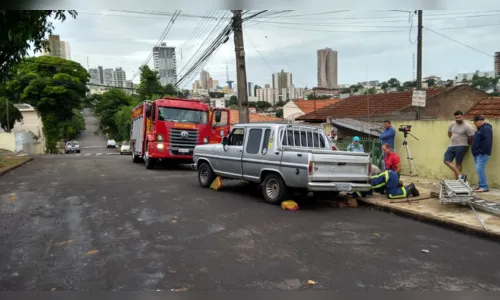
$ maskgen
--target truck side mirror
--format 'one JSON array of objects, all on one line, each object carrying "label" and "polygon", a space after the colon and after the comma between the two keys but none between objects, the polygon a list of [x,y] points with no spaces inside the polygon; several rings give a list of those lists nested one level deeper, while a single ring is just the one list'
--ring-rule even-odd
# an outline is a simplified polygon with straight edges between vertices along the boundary
[{"label": "truck side mirror", "polygon": [[215,121],[216,123],[220,123],[221,122],[222,112],[219,110],[217,110],[213,113],[215,113]]}]

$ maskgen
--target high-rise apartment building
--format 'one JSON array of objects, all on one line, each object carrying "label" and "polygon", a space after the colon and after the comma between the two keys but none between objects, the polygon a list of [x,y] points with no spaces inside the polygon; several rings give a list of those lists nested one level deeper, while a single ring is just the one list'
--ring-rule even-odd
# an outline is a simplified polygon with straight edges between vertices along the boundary
[{"label": "high-rise apartment building", "polygon": [[500,52],[496,52],[495,55],[494,64],[494,68],[495,74],[496,76],[500,76]]},{"label": "high-rise apartment building", "polygon": [[321,88],[326,88],[333,89],[338,88],[338,69],[337,52],[329,48],[317,50],[317,86]]},{"label": "high-rise apartment building", "polygon": [[104,84],[104,75],[103,68],[102,66],[98,66],[98,70],[99,74],[100,82],[101,85]]},{"label": "high-rise apartment building", "polygon": [[54,56],[66,59],[71,59],[70,48],[69,43],[65,41],[60,40],[60,36],[58,35],[49,35],[48,42],[49,40],[49,49],[45,51],[42,52],[42,55]]},{"label": "high-rise apartment building", "polygon": [[284,72],[284,70],[281,70],[281,72],[272,74],[272,88],[276,89],[291,88],[293,85],[292,78],[292,74],[288,72]]},{"label": "high-rise apartment building", "polygon": [[124,87],[124,84],[126,80],[126,74],[124,70],[120,67],[119,67],[115,69],[113,73],[113,85],[116,87]]},{"label": "high-rise apartment building", "polygon": [[200,88],[203,89],[207,89],[211,88],[209,81],[210,77],[211,79],[209,72],[202,70],[200,73]]},{"label": "high-rise apartment building", "polygon": [[101,84],[101,77],[98,69],[92,69],[92,68],[88,70],[90,76],[90,80],[89,83],[93,84],[97,84],[97,85]]},{"label": "high-rise apartment building", "polygon": [[154,69],[159,73],[159,77],[160,83],[164,86],[168,84],[175,84],[177,81],[177,75],[176,60],[175,47],[167,47],[165,42],[159,46],[153,48],[153,55]]},{"label": "high-rise apartment building", "polygon": [[248,82],[247,84],[248,96],[251,97],[255,96],[254,88],[254,84],[252,82]]},{"label": "high-rise apartment building", "polygon": [[114,70],[112,69],[104,69],[103,74],[104,72],[104,77],[103,79],[104,83],[102,84],[109,86],[114,86]]}]

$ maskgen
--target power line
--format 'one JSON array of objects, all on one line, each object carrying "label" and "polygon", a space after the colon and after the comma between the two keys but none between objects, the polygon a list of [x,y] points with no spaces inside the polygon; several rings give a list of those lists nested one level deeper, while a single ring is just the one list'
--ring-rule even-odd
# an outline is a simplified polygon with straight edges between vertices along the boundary
[{"label": "power line", "polygon": [[248,35],[247,31],[243,29],[244,32],[246,37],[250,42],[253,47],[262,59],[267,65],[270,69],[272,73],[275,73],[274,70],[261,53],[253,42],[249,35]]},{"label": "power line", "polygon": [[[164,31],[160,37],[158,42],[155,47],[158,47],[163,41],[169,32],[173,25],[178,15],[182,11],[178,10],[171,18]],[[153,56],[153,48],[150,53],[148,57],[145,61],[141,66],[141,67],[144,66],[149,63],[149,62]],[[139,71],[133,76],[132,81],[140,74],[140,71]]]},{"label": "power line", "polygon": [[445,38],[449,40],[453,41],[466,47],[488,56],[490,57],[494,57],[495,56],[488,53],[473,47],[461,42],[457,40],[440,33],[434,30],[427,27],[425,27],[423,28]]},{"label": "power line", "polygon": [[[135,14],[157,15],[170,16],[172,16],[176,14],[174,11],[174,13],[170,12],[150,11],[143,11],[125,10],[111,10],[109,11],[115,12],[119,12]],[[209,18],[209,17],[197,15],[183,14],[178,14],[178,15],[183,17],[200,18]]]},{"label": "power line", "polygon": [[[467,15],[480,13],[481,14],[495,12],[500,12],[500,10],[489,10],[487,11],[466,12],[458,13],[444,13],[430,14],[426,14],[426,16],[434,17],[435,16],[454,16],[467,17]],[[337,20],[366,19],[387,19],[402,18],[406,18],[406,16],[402,16],[398,15],[399,16],[377,16],[355,17],[335,17],[332,19],[339,19]],[[290,19],[306,19],[310,20],[310,18],[297,18],[289,15],[287,16],[282,16],[281,18],[285,19],[289,18]],[[330,17],[326,18],[322,18],[316,17],[314,19],[331,19],[333,18]],[[403,11],[406,12],[408,11]]]},{"label": "power line", "polygon": [[[202,19],[197,25],[191,34],[181,47],[180,46],[179,50],[182,56],[183,49],[184,51],[186,46],[187,47],[191,42],[194,38],[194,37],[198,32],[202,26],[207,20],[208,19]],[[210,10],[209,9],[205,15],[208,16],[213,12]],[[184,52],[186,52],[185,50]]]},{"label": "power line", "polygon": [[278,49],[271,41],[268,37],[268,35],[264,33],[264,31],[260,28],[259,28],[262,33],[267,41],[270,43],[276,52],[284,61],[287,68],[290,69],[288,63],[288,61],[284,54],[280,51]]}]

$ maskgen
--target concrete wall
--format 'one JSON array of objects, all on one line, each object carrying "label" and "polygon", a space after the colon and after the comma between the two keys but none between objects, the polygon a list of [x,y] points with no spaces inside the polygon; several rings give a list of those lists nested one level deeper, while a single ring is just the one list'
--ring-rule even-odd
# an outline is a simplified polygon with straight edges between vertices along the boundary
[{"label": "concrete wall", "polygon": [[[396,152],[399,152],[403,141],[403,134],[398,131],[399,125],[413,125],[411,133],[417,137],[419,141],[408,135],[408,142],[415,164],[419,177],[438,179],[454,179],[453,172],[443,164],[443,157],[449,143],[449,139],[447,135],[447,129],[452,120],[446,121],[393,121],[393,125],[396,129],[397,134],[395,144]],[[493,141],[493,150],[492,155],[486,167],[486,174],[490,188],[500,188],[500,172],[497,170],[500,165],[500,119],[486,120],[492,125],[494,134]],[[471,152],[468,149],[463,165],[463,172],[468,175],[468,179],[473,185],[477,184],[477,176]],[[409,167],[405,152],[401,155],[403,171],[403,174],[408,174]]]},{"label": "concrete wall", "polygon": [[7,150],[13,152],[15,152],[16,148],[16,144],[15,135],[16,134],[12,133],[1,132],[0,135],[0,149]]},{"label": "concrete wall", "polygon": [[288,103],[283,106],[283,118],[286,119],[295,120],[295,118],[305,113],[292,101],[289,101]]}]

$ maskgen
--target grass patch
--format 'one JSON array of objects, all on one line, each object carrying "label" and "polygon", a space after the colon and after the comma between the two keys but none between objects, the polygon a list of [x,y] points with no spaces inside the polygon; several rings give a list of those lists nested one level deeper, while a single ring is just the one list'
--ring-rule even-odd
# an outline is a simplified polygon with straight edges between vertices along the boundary
[{"label": "grass patch", "polygon": [[1,155],[0,153],[0,173],[11,168],[21,164],[29,160],[30,158],[31,157],[25,156],[21,156]]}]

